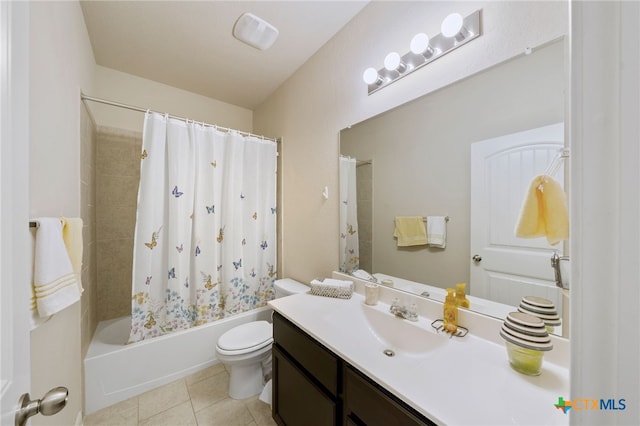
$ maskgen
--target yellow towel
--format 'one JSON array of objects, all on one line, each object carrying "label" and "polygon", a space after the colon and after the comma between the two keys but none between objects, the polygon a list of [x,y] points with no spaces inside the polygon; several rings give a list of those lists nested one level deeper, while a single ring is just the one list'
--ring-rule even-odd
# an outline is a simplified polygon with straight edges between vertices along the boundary
[{"label": "yellow towel", "polygon": [[518,238],[533,238],[545,236],[550,244],[554,245],[569,237],[569,228],[568,211],[565,192],[559,184],[549,176],[539,175],[532,180],[521,210],[515,233]]},{"label": "yellow towel", "polygon": [[427,238],[424,220],[421,216],[409,216],[405,217],[395,217],[395,228],[394,235],[397,239],[397,246],[408,246],[423,245],[427,244]]},{"label": "yellow towel", "polygon": [[60,217],[63,227],[62,232],[64,244],[66,248],[72,267],[74,273],[76,277],[80,292],[84,292],[81,281],[82,266],[83,246],[83,237],[82,233],[83,229],[83,222],[81,218],[68,218]]}]

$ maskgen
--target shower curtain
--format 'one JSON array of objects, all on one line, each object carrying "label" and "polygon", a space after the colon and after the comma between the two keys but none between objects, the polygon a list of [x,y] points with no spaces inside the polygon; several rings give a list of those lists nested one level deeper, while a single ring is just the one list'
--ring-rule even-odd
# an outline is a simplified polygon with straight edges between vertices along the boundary
[{"label": "shower curtain", "polygon": [[356,160],[352,158],[341,156],[339,165],[340,199],[340,271],[348,273],[353,271],[359,269],[359,253],[357,211],[356,180]]},{"label": "shower curtain", "polygon": [[170,118],[166,115],[148,112],[145,117],[141,163],[132,278],[132,324],[129,343],[206,323],[265,305],[273,296],[273,284],[276,274],[276,160],[277,150],[275,142],[240,135],[236,132],[222,132],[211,126]]}]

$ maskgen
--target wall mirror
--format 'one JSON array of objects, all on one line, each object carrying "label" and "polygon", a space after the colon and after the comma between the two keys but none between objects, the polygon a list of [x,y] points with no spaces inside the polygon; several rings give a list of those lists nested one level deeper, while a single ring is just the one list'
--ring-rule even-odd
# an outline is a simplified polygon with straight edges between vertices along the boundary
[{"label": "wall mirror", "polygon": [[[513,241],[513,230],[531,179],[545,170],[564,144],[564,133],[566,70],[566,40],[562,37],[434,92],[342,130],[340,134],[341,193],[355,187],[357,195],[357,227],[341,228],[340,247],[345,254],[340,270],[350,272],[356,266],[373,274],[379,279],[388,278],[394,280],[394,287],[442,300],[446,289],[464,281],[470,294],[477,297],[470,309],[486,314],[504,318],[504,311],[484,309],[494,301],[508,311],[514,310],[522,296],[511,294],[508,280],[487,292],[477,281],[475,269],[492,265],[492,258],[473,260],[477,253],[481,259],[486,252],[472,253],[473,233],[502,233],[491,228],[485,215],[478,212],[478,203],[486,203],[479,208],[494,214],[493,223],[503,221],[508,229],[506,240]],[[509,173],[495,180],[512,192],[504,196],[511,201],[490,200],[494,195],[472,196],[477,189],[472,174],[488,172],[474,170],[473,146],[489,141],[540,130],[559,133],[553,142],[546,137],[538,138],[545,145],[535,150],[536,163],[531,165],[520,157],[520,165],[504,167],[519,170],[519,181]],[[562,290],[555,286],[555,276],[550,260],[552,254],[565,255],[566,242],[553,246],[538,238],[522,242],[537,257],[536,264],[527,264],[525,260],[496,262],[508,263],[516,269],[521,268],[521,280],[529,289],[524,294],[553,299],[560,316],[563,309]],[[426,246],[398,247],[394,234],[396,216],[447,216],[445,248]],[[563,161],[554,176],[568,192],[568,161]],[[357,259],[349,259],[348,237],[358,235]],[[343,165],[355,163],[355,182],[344,178]],[[349,212],[341,196],[341,224],[346,223]],[[502,272],[484,271],[500,282]],[[563,327],[559,325],[554,332],[561,335]],[[428,291],[419,284],[430,286]]]}]

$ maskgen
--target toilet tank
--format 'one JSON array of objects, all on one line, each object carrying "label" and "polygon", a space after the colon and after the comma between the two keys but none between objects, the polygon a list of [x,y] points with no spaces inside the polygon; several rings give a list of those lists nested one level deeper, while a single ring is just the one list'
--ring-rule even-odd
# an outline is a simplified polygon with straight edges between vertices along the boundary
[{"label": "toilet tank", "polygon": [[288,296],[293,294],[304,293],[308,291],[310,287],[298,281],[288,278],[283,279],[279,279],[274,281],[275,296],[276,299],[282,297]]}]

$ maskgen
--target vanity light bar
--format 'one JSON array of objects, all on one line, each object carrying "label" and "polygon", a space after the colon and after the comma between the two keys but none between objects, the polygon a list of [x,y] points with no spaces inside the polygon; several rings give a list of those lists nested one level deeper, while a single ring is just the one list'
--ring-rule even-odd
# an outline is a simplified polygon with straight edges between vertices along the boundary
[{"label": "vanity light bar", "polygon": [[[385,60],[385,66],[376,71],[375,68],[368,68],[363,75],[363,79],[367,85],[369,95],[426,65],[465,44],[473,40],[481,35],[481,9],[463,18],[458,14],[451,14],[444,20],[441,28],[442,32],[430,38],[423,34],[416,35],[412,43],[412,50],[400,57],[395,51],[388,54]],[[415,41],[419,45],[426,40],[423,52],[415,53]]]}]

